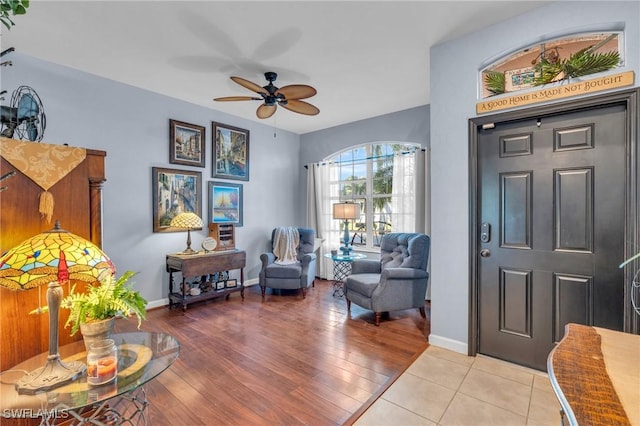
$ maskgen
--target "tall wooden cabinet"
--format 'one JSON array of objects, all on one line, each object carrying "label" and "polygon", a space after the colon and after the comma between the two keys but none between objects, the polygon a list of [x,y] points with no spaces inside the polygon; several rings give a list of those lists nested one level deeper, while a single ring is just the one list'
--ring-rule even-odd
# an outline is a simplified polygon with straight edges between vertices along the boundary
[{"label": "tall wooden cabinet", "polygon": [[[59,220],[62,228],[85,238],[100,247],[102,242],[102,189],[105,179],[104,160],[107,152],[87,149],[85,159],[63,178],[49,189],[55,200],[53,217],[50,223],[39,212],[39,197],[43,189],[4,158],[11,141],[0,137],[0,177],[15,171],[13,176],[5,178],[0,184],[0,253],[4,253],[26,239],[39,233],[53,228],[55,221]],[[42,305],[46,304],[46,285],[40,288],[22,291],[13,291],[0,287],[0,337],[2,341],[0,348],[0,370],[4,371],[14,365],[35,355],[48,350],[48,315],[29,315],[30,311],[38,307],[40,296]],[[70,330],[63,328],[67,318],[67,311],[60,310],[59,339],[61,345],[80,339],[80,334],[70,337]],[[47,144],[41,142],[42,149],[46,149]],[[64,289],[66,295],[69,289]]]}]

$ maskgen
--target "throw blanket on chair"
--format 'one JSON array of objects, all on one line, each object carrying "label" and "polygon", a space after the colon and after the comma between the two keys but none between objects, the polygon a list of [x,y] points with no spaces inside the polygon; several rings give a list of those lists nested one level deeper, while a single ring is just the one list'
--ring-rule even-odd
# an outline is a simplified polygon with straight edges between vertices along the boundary
[{"label": "throw blanket on chair", "polygon": [[297,248],[299,244],[299,234],[297,228],[293,227],[280,227],[276,229],[274,237],[273,252],[277,259],[274,263],[283,264],[292,264],[298,262],[297,257]]}]

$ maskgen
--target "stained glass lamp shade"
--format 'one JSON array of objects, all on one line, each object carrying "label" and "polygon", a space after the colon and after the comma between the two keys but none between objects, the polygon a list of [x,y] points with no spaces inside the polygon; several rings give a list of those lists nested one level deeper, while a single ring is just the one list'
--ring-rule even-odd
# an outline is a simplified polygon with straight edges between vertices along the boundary
[{"label": "stained glass lamp shade", "polygon": [[188,236],[187,237],[187,245],[186,249],[181,253],[185,254],[192,254],[197,252],[191,248],[191,243],[190,230],[193,229],[202,228],[203,223],[200,217],[196,214],[192,212],[184,212],[186,213],[181,213],[174,217],[171,222],[169,226],[182,229],[187,229]]},{"label": "stained glass lamp shade", "polygon": [[67,363],[61,362],[58,350],[58,331],[59,309],[63,294],[62,285],[74,280],[90,283],[96,282],[103,273],[115,274],[115,267],[107,256],[96,246],[83,238],[62,229],[57,221],[54,228],[30,238],[10,250],[0,258],[0,285],[13,290],[27,290],[47,284],[47,300],[49,315],[49,355],[45,366],[28,373],[15,384],[20,393],[31,394],[52,389],[72,381],[84,373],[86,367],[83,363],[75,361]]}]

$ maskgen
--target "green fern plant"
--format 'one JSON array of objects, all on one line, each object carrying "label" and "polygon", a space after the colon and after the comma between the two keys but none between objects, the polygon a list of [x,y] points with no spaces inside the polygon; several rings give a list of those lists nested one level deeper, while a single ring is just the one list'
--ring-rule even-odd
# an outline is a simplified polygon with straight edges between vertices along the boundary
[{"label": "green fern plant", "polygon": [[101,279],[98,285],[88,286],[86,293],[75,293],[75,286],[71,289],[70,294],[62,300],[61,307],[69,309],[70,313],[65,327],[71,326],[71,336],[78,332],[81,323],[97,321],[119,316],[124,317],[136,316],[140,328],[142,320],[146,319],[146,306],[147,302],[138,292],[133,289],[128,281],[135,273],[127,270],[121,277],[117,278],[110,274],[106,277]]},{"label": "green fern plant", "polygon": [[484,73],[484,80],[486,89],[494,95],[501,94],[505,92],[505,77],[504,73],[491,70],[486,70]]},{"label": "green fern plant", "polygon": [[606,71],[619,65],[620,60],[620,56],[619,52],[614,51],[603,53],[593,53],[590,46],[570,55],[570,57],[552,62],[546,59],[543,59],[536,63],[534,67],[536,74],[534,81],[535,86],[547,84],[552,82],[559,78],[564,80],[596,73]]},{"label": "green fern plant", "polygon": [[26,10],[29,6],[29,0],[0,0],[0,21],[6,28],[10,30],[13,25],[16,25],[11,18],[11,16],[20,15],[26,14]]}]

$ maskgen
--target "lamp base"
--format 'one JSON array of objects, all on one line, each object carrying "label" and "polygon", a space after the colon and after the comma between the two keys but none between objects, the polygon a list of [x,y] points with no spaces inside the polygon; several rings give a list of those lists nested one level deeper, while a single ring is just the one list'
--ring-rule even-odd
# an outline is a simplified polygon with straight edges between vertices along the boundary
[{"label": "lamp base", "polygon": [[343,256],[349,256],[350,254],[353,249],[352,247],[347,245],[348,246],[341,246],[340,249],[342,253]]},{"label": "lamp base", "polygon": [[33,395],[39,392],[45,392],[73,381],[80,377],[86,370],[86,365],[78,361],[71,361],[67,363],[63,363],[58,356],[50,356],[45,365],[28,373],[16,382],[16,389],[19,394],[26,394]]},{"label": "lamp base", "polygon": [[349,235],[348,224],[349,224],[348,220],[344,220],[344,225],[343,246],[339,247],[342,252],[343,256],[349,256],[351,251],[352,251],[352,248],[349,243],[350,240]]},{"label": "lamp base", "polygon": [[188,229],[187,246],[185,250],[180,253],[183,254],[195,254],[198,252],[191,248],[191,244],[190,229]]}]

